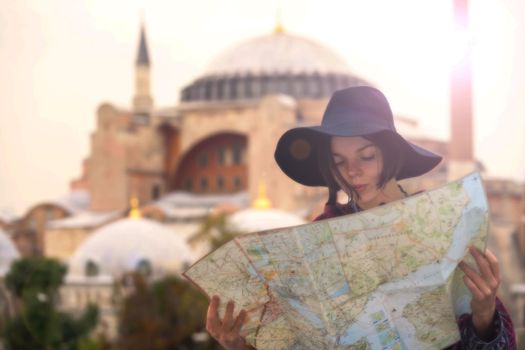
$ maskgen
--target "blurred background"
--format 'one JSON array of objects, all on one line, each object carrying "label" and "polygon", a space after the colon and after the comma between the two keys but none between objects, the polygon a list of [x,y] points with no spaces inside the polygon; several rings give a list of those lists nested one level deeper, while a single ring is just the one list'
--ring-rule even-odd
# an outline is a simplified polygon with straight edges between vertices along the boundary
[{"label": "blurred background", "polygon": [[207,298],[180,279],[180,272],[215,247],[241,233],[308,222],[322,211],[327,191],[295,184],[279,171],[272,156],[279,135],[293,126],[318,124],[330,95],[339,88],[369,84],[383,91],[392,105],[398,131],[415,143],[444,155],[444,162],[424,177],[403,181],[407,190],[431,189],[475,170],[482,172],[491,209],[490,247],[500,260],[503,281],[500,292],[522,338],[525,325],[525,98],[525,3],[519,0],[371,1],[249,1],[231,0],[159,1],[6,1],[0,2],[0,252],[0,324],[4,345],[19,349],[55,348],[88,349],[195,349],[216,347],[203,330]]}]

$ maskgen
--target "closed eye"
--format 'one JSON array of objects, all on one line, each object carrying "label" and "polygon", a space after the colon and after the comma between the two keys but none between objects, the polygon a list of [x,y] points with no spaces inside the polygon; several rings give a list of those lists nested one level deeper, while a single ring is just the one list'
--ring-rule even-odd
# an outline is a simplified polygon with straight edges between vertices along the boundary
[{"label": "closed eye", "polygon": [[375,155],[372,155],[368,157],[361,157],[361,160],[365,161],[369,161],[374,159],[375,157]]}]

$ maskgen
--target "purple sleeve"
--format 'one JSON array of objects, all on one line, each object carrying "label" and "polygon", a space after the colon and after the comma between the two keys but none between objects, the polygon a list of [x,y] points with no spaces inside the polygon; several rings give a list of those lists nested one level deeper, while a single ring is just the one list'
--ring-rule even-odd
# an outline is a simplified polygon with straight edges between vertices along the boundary
[{"label": "purple sleeve", "polygon": [[516,350],[516,338],[512,321],[506,309],[500,300],[496,298],[496,311],[492,327],[493,339],[488,341],[480,339],[475,333],[470,314],[463,314],[458,320],[458,324],[461,336],[461,341],[447,348],[449,350]]}]

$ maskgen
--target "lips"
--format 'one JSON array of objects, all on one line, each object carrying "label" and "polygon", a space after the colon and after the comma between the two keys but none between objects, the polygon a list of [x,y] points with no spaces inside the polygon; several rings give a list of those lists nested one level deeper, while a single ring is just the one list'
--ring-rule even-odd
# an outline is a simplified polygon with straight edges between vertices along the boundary
[{"label": "lips", "polygon": [[357,185],[353,185],[353,189],[358,192],[363,192],[367,187],[367,185],[365,184],[361,184]]}]

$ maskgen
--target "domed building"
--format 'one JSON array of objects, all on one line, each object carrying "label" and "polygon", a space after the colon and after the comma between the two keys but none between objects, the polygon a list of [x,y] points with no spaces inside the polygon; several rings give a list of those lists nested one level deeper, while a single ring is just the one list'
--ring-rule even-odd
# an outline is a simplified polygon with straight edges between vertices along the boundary
[{"label": "domed building", "polygon": [[106,276],[117,278],[129,272],[137,271],[153,277],[182,272],[183,268],[194,260],[189,249],[184,240],[173,232],[157,222],[140,218],[125,218],[105,226],[93,232],[80,246],[71,258],[68,264],[69,266],[67,278],[72,281],[78,278],[88,279],[92,277]]},{"label": "domed building", "polygon": [[318,123],[321,117],[329,97],[335,90],[367,83],[350,69],[347,64],[336,52],[313,40],[284,32],[278,28],[273,33],[245,41],[232,47],[211,61],[209,67],[182,89],[179,103],[171,108],[157,109],[150,93],[150,60],[144,27],[142,27],[136,63],[136,91],[131,109],[108,104],[100,105],[97,115],[97,127],[91,138],[91,155],[84,161],[84,174],[72,183],[72,189],[85,189],[91,194],[91,210],[98,211],[125,210],[131,194],[136,194],[141,203],[147,204],[156,201],[165,195],[183,191],[200,196],[246,192],[252,202],[257,195],[257,185],[261,180],[268,184],[268,196],[277,208],[295,210],[298,202],[307,204],[320,195],[318,189],[305,189],[289,180],[275,165],[273,158],[274,147],[280,135],[290,127]]},{"label": "domed building", "polygon": [[101,321],[99,326],[108,336],[113,337],[116,333],[117,322],[116,315],[119,299],[119,293],[117,289],[124,288],[120,295],[126,294],[125,288],[122,284],[130,274],[138,273],[148,280],[161,278],[168,275],[178,275],[195,260],[189,248],[184,239],[163,225],[151,220],[139,218],[126,218],[114,222],[94,231],[79,247],[68,262],[68,272],[65,279],[65,283],[61,290],[61,308],[74,313],[85,308],[90,303],[97,305],[101,312]]}]

